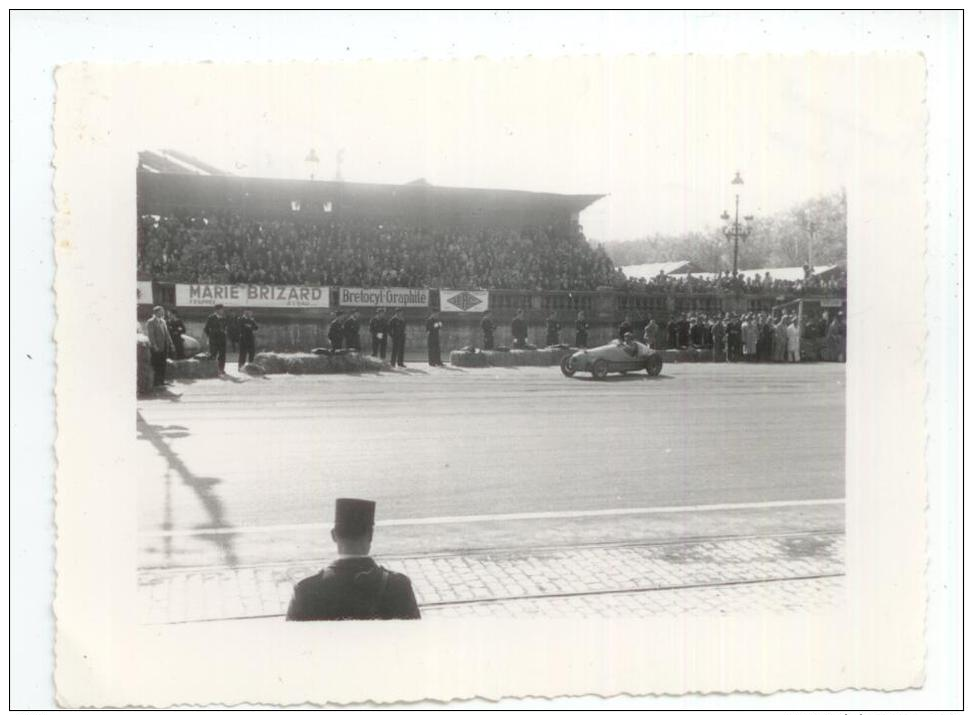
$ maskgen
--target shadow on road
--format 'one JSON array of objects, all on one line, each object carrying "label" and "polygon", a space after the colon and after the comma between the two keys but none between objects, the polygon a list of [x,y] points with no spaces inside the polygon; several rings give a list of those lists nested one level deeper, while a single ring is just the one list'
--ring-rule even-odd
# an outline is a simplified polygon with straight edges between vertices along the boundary
[{"label": "shadow on road", "polygon": [[[188,436],[190,430],[178,425],[170,425],[163,427],[152,427],[137,411],[137,424],[138,438],[147,440],[167,462],[169,468],[166,472],[166,497],[164,507],[164,518],[161,528],[167,531],[173,528],[171,510],[170,481],[172,472],[178,475],[183,484],[193,489],[208,514],[210,521],[199,528],[209,529],[226,529],[232,526],[224,520],[224,506],[220,498],[214,492],[214,487],[220,483],[220,479],[199,477],[192,473],[167,442],[168,439]],[[217,548],[223,564],[234,567],[238,562],[234,544],[235,534],[218,532],[199,535],[196,538],[212,541]],[[171,555],[171,537],[164,537],[164,548],[167,560]]]}]

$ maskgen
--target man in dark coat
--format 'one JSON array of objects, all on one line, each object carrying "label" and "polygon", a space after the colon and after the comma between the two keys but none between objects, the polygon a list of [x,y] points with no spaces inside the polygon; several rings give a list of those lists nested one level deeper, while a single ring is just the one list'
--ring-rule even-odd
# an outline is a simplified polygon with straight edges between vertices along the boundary
[{"label": "man in dark coat", "polygon": [[368,556],[374,532],[375,502],[356,499],[337,499],[335,507],[335,525],[331,532],[338,551],[338,558],[325,569],[301,581],[296,586],[285,617],[289,621],[373,620],[417,619],[421,617],[410,579],[405,575],[385,569]]},{"label": "man in dark coat", "polygon": [[485,311],[480,323],[483,339],[483,350],[492,350],[494,347],[494,339],[495,325],[492,319],[490,311]]},{"label": "man in dark coat", "polygon": [[328,328],[328,338],[333,352],[337,351],[342,349],[343,345],[344,332],[343,327],[344,317],[342,311],[337,311]]},{"label": "man in dark coat", "polygon": [[576,347],[583,348],[587,348],[589,324],[585,318],[585,313],[582,311],[578,311],[575,327],[576,333],[576,339],[575,341]]},{"label": "man in dark coat", "polygon": [[353,310],[343,324],[344,339],[345,345],[348,349],[352,349],[357,351],[361,351],[361,346],[359,332],[360,326],[358,318],[358,312]]},{"label": "man in dark coat", "polygon": [[560,338],[559,334],[561,326],[557,319],[556,312],[552,310],[546,321],[546,345],[549,346],[560,344]]},{"label": "man in dark coat", "polygon": [[168,310],[167,325],[174,347],[174,359],[181,360],[185,358],[183,336],[186,332],[185,326],[175,309]]},{"label": "man in dark coat", "polygon": [[684,313],[678,321],[677,327],[678,349],[688,349],[690,342],[690,324],[687,317]]},{"label": "man in dark coat", "polygon": [[428,364],[431,366],[443,366],[441,359],[440,332],[442,325],[440,320],[438,311],[433,310],[426,321]]},{"label": "man in dark coat", "polygon": [[718,317],[711,327],[713,358],[713,362],[724,362],[726,358],[725,333],[725,326],[723,321]]},{"label": "man in dark coat", "polygon": [[378,308],[375,315],[369,320],[369,331],[371,338],[371,353],[372,357],[379,357],[383,360],[385,359],[388,339],[388,322],[386,318],[384,308]]},{"label": "man in dark coat", "polygon": [[160,387],[167,384],[166,377],[167,357],[168,353],[174,351],[174,347],[165,318],[165,312],[163,306],[154,306],[152,317],[146,322],[145,331],[149,341],[150,355],[150,360],[153,371],[153,387]]},{"label": "man in dark coat", "polygon": [[204,327],[204,333],[207,337],[209,343],[210,357],[218,360],[218,369],[220,374],[225,374],[226,351],[227,347],[226,326],[223,304],[216,304],[214,312],[208,317]]},{"label": "man in dark coat", "polygon": [[238,323],[239,329],[239,342],[238,369],[242,369],[245,364],[253,361],[255,353],[255,333],[258,329],[258,325],[254,319],[251,310],[245,309]]},{"label": "man in dark coat", "polygon": [[527,343],[527,336],[528,334],[526,321],[524,317],[524,311],[521,309],[517,311],[511,325],[512,347],[517,348],[525,348]]},{"label": "man in dark coat", "polygon": [[729,361],[734,362],[738,361],[741,355],[742,343],[742,324],[735,314],[731,314],[726,325],[727,356]]},{"label": "man in dark coat", "polygon": [[406,324],[404,319],[402,310],[398,309],[394,313],[388,325],[388,329],[392,344],[390,362],[391,366],[405,367],[404,362],[404,352],[406,332]]}]

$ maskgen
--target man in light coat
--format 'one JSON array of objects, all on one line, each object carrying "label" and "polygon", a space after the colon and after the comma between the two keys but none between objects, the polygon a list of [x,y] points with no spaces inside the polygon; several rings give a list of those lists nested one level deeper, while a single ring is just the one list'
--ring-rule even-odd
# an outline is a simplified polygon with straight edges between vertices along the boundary
[{"label": "man in light coat", "polygon": [[175,347],[167,326],[165,318],[165,312],[163,306],[154,306],[152,316],[146,323],[146,334],[149,340],[150,360],[153,371],[153,387],[160,387],[165,385],[167,358],[170,352],[175,353]]},{"label": "man in light coat", "polygon": [[786,329],[787,362],[800,362],[800,330],[796,319],[791,318]]}]

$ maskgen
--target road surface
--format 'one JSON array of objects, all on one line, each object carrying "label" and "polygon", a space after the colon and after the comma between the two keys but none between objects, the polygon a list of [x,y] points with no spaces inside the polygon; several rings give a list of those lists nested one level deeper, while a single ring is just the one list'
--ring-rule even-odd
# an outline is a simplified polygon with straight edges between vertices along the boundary
[{"label": "road surface", "polygon": [[627,538],[750,531],[779,532],[797,526],[840,528],[844,481],[844,365],[667,364],[658,379],[635,374],[594,381],[587,377],[564,378],[557,368],[431,368],[414,364],[404,371],[357,375],[237,377],[177,383],[168,395],[138,401],[140,566],[170,567],[298,560],[329,553],[328,528],[336,496],[356,496],[378,500],[376,548],[388,554],[496,546],[618,542]]}]

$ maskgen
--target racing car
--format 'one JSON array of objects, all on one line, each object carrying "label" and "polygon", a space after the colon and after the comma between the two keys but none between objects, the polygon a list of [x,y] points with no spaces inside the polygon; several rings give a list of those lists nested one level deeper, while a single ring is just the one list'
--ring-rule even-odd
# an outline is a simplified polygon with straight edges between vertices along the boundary
[{"label": "racing car", "polygon": [[581,349],[570,355],[564,357],[560,365],[562,373],[568,377],[572,377],[579,371],[589,371],[594,379],[602,379],[612,372],[623,374],[632,371],[645,370],[649,376],[656,376],[661,373],[663,362],[661,354],[638,341],[616,339],[608,344],[589,349]]}]

